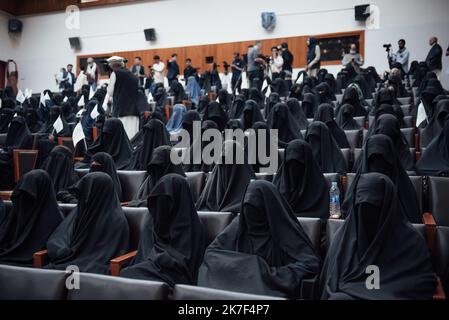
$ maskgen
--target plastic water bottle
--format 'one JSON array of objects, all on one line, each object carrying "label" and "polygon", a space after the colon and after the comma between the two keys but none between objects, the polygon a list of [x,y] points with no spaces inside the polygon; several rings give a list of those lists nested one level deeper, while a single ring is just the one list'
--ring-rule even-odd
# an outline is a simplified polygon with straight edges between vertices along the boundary
[{"label": "plastic water bottle", "polygon": [[341,217],[340,204],[340,192],[338,187],[337,182],[332,182],[332,185],[330,189],[330,217],[334,219],[338,219]]}]

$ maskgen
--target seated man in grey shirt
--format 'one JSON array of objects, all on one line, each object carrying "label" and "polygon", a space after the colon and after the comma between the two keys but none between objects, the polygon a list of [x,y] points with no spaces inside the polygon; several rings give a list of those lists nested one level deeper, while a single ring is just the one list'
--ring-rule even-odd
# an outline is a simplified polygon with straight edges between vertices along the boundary
[{"label": "seated man in grey shirt", "polygon": [[364,65],[364,61],[361,55],[357,52],[357,48],[356,44],[351,44],[350,51],[349,53],[345,54],[342,61],[342,65],[346,67],[347,65],[352,64],[354,68],[357,73],[360,73],[360,67]]}]

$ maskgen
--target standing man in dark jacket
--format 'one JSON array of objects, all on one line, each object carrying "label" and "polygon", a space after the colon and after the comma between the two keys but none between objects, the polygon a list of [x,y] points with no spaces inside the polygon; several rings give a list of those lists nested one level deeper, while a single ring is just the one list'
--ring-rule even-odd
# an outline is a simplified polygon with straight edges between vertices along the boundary
[{"label": "standing man in dark jacket", "polygon": [[177,55],[176,53],[172,54],[172,55],[170,60],[168,60],[167,65],[167,77],[169,84],[170,88],[174,79],[175,81],[180,74],[179,64],[178,66],[177,62]]},{"label": "standing man in dark jacket", "polygon": [[131,71],[139,80],[139,85],[142,86],[144,85],[145,75],[145,69],[143,65],[141,63],[141,56],[140,58],[139,56],[135,58],[135,63],[132,67]]},{"label": "standing man in dark jacket", "polygon": [[113,71],[110,77],[110,81],[108,86],[107,93],[110,99],[112,98],[112,116],[120,119],[129,138],[132,139],[139,130],[139,113],[137,104],[138,98],[138,78],[129,70],[125,68],[125,62],[124,58],[113,56],[107,60],[110,67]]},{"label": "standing man in dark jacket", "polygon": [[429,46],[430,44],[431,48],[426,59],[426,62],[428,66],[431,71],[437,74],[437,75],[439,79],[442,69],[442,58],[443,52],[442,48],[438,43],[438,38],[436,37],[432,37],[429,41]]}]

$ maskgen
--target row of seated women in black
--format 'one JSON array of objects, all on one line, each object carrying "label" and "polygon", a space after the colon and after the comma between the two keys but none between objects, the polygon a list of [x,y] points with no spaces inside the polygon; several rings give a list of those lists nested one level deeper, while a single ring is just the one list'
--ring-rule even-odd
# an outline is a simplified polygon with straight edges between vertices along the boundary
[{"label": "row of seated women in black", "polygon": [[[265,181],[253,181],[248,184],[240,204],[240,215],[206,248],[203,228],[193,203],[187,181],[180,175],[170,174],[163,177],[152,190],[147,203],[149,211],[138,247],[138,253],[130,266],[122,270],[121,276],[150,280],[163,281],[173,286],[177,283],[192,284],[215,288],[292,298],[298,298],[302,281],[320,275],[321,298],[326,299],[430,299],[437,285],[428,249],[424,240],[414,229],[400,208],[393,183],[388,177],[378,173],[360,174],[353,189],[346,220],[337,233],[321,269],[321,260],[295,216],[289,204],[273,184]],[[44,248],[48,250],[49,263],[45,268],[62,269],[69,265],[77,265],[82,272],[107,273],[109,260],[125,253],[129,248],[129,230],[111,179],[107,174],[99,172],[89,173],[77,183],[76,189],[79,204],[67,217],[63,218],[56,202],[51,180],[44,170],[35,170],[25,175],[13,192],[13,209],[0,219],[0,263],[30,266],[33,253]],[[370,290],[365,286],[367,266],[376,265],[382,270],[381,286],[380,290]]]}]

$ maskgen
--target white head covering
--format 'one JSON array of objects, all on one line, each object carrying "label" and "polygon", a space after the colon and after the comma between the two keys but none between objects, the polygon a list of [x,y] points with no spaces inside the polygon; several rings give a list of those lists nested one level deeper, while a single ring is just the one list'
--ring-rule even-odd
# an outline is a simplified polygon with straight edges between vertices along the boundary
[{"label": "white head covering", "polygon": [[107,58],[108,65],[112,67],[113,65],[120,64],[123,68],[126,60],[122,57],[118,56],[113,56],[108,59]]}]

